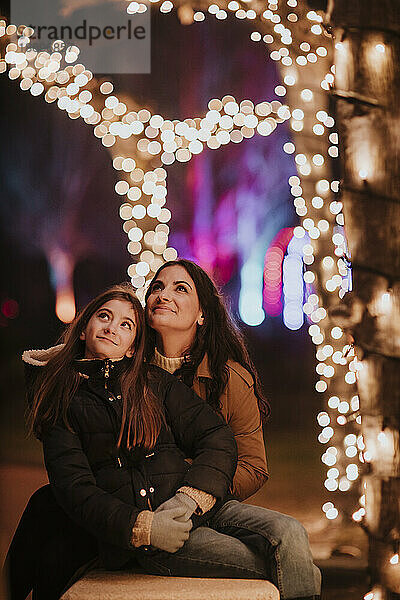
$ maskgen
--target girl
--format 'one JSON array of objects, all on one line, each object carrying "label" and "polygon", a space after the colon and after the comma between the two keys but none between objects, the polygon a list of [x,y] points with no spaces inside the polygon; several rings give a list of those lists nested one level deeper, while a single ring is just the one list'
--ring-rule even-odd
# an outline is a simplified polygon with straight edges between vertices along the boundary
[{"label": "girl", "polygon": [[[108,568],[122,568],[134,560],[145,566],[149,554],[156,563],[157,556],[178,551],[188,538],[193,523],[197,526],[216,511],[226,496],[236,465],[236,446],[229,429],[210,407],[176,378],[156,367],[144,364],[144,312],[130,285],[115,286],[95,298],[76,318],[65,335],[64,344],[48,351],[24,352],[24,360],[30,367],[30,385],[33,397],[28,416],[29,428],[41,439],[51,487],[58,504],[80,529],[85,543],[87,532],[98,540],[101,564]],[[58,573],[47,569],[48,584],[44,591],[36,590],[36,598],[57,598],[63,589]],[[172,498],[175,506],[154,513],[159,505]],[[56,550],[49,535],[44,551]],[[41,551],[40,537],[34,541],[32,550]],[[14,573],[11,559],[11,576],[24,578],[25,572]],[[67,572],[61,564],[63,578]],[[191,457],[190,465],[184,458]],[[57,542],[65,543],[62,536]]]}]

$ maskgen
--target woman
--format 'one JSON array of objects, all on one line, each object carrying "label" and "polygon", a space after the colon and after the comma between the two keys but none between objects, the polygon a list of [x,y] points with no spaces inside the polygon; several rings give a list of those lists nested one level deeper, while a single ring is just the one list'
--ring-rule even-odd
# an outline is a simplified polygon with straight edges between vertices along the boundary
[{"label": "woman", "polygon": [[[176,260],[164,264],[159,268],[149,286],[146,296],[146,317],[151,330],[148,337],[147,359],[178,376],[214,407],[229,424],[236,439],[238,450],[238,463],[231,490],[237,499],[243,500],[258,490],[268,477],[260,413],[264,418],[269,412],[269,406],[261,393],[257,376],[242,339],[231,318],[216,287],[206,272],[193,262],[185,260]],[[282,598],[308,598],[319,597],[321,579],[319,571],[313,563],[306,532],[301,524],[291,517],[263,508],[242,504],[234,500],[225,504],[212,519],[214,529],[231,537],[225,540],[220,549],[216,547],[212,559],[215,563],[235,553],[231,542],[233,537],[242,540],[252,552],[241,556],[241,565],[256,572],[259,566],[254,563],[254,554],[263,558],[268,577],[278,588]],[[178,556],[167,557],[173,573],[185,574],[184,568],[180,573],[178,563],[186,556],[208,558],[209,550],[206,545],[198,547],[190,539]]]},{"label": "woman", "polygon": [[[122,568],[134,560],[146,568],[146,560],[179,550],[188,538],[190,530],[212,515],[225,499],[236,465],[236,447],[230,430],[208,405],[176,378],[156,367],[144,363],[144,312],[130,285],[115,286],[95,298],[76,318],[65,335],[64,344],[47,351],[30,351],[23,356],[34,372],[41,363],[40,373],[31,373],[32,399],[28,417],[29,428],[42,440],[46,465],[52,490],[60,506],[82,532],[77,538],[85,540],[84,530],[98,540],[101,564],[107,568]],[[60,578],[52,585],[53,572],[47,570],[50,585],[43,593],[43,597],[58,597]],[[168,500],[175,505],[154,511]],[[41,551],[39,537],[33,550]],[[24,579],[24,572],[13,574]],[[186,455],[192,459],[190,465],[185,459]],[[50,586],[53,596],[47,595]],[[42,593],[36,589],[37,599]]]},{"label": "woman", "polygon": [[232,492],[237,499],[244,500],[253,494],[264,484],[268,477],[261,414],[265,421],[271,409],[262,394],[256,371],[253,366],[242,338],[229,315],[222,298],[211,279],[201,267],[188,260],[166,262],[156,273],[149,286],[146,296],[146,317],[149,328],[147,339],[147,360],[175,374],[220,413],[232,428],[238,447],[238,464],[233,483]]}]

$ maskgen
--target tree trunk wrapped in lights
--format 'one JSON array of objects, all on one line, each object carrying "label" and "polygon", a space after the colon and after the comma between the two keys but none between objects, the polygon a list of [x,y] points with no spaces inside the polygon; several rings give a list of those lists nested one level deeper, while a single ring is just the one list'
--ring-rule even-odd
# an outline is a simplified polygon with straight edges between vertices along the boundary
[{"label": "tree trunk wrapped in lights", "polygon": [[400,596],[399,542],[400,538],[400,460],[399,437],[400,407],[400,125],[400,6],[397,0],[330,0],[327,16],[334,29],[336,76],[335,91],[343,167],[341,197],[344,207],[346,230],[353,271],[353,292],[345,297],[344,305],[335,312],[339,323],[352,334],[361,368],[358,373],[358,383],[366,468],[363,479],[365,498],[365,514],[363,522],[369,537],[369,565],[374,587],[367,598],[387,600]]}]

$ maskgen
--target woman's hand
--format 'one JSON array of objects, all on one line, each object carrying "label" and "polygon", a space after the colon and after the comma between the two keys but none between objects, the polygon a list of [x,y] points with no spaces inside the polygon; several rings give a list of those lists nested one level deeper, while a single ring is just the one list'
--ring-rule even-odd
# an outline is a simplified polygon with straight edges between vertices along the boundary
[{"label": "woman's hand", "polygon": [[186,494],[181,492],[177,492],[173,497],[168,500],[164,502],[156,509],[155,513],[162,511],[178,508],[184,507],[185,511],[182,516],[175,518],[175,520],[182,522],[188,521],[197,508],[197,502],[191,498]]},{"label": "woman's hand", "polygon": [[186,506],[181,502],[180,505],[174,508],[158,510],[154,513],[150,533],[150,542],[152,546],[170,553],[174,553],[182,547],[189,537],[189,533],[193,526],[191,520],[179,521],[178,519],[183,517],[187,510]]}]

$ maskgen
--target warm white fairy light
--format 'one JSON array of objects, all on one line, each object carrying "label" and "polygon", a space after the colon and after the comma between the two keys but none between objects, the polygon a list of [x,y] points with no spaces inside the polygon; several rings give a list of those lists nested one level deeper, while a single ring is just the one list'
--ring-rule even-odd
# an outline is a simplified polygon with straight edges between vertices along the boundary
[{"label": "warm white fairy light", "polygon": [[324,512],[327,519],[332,520],[338,517],[339,512],[332,502],[326,502],[322,507],[323,512]]}]

